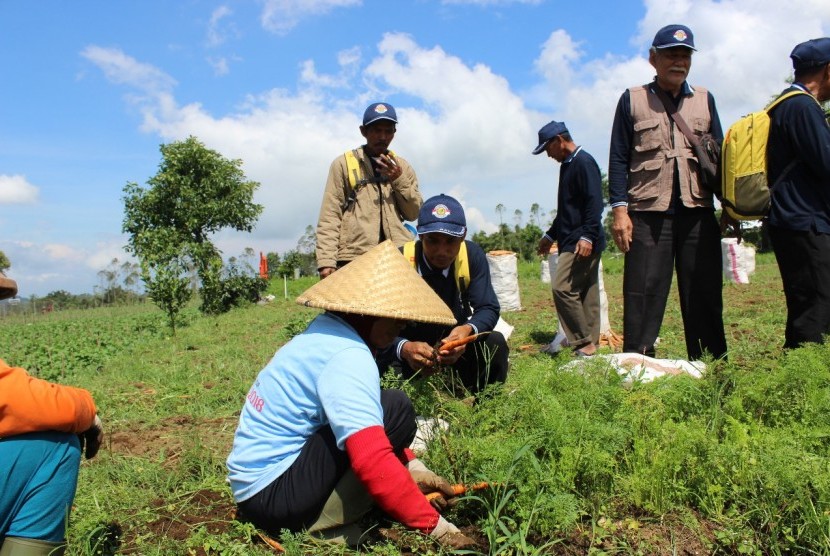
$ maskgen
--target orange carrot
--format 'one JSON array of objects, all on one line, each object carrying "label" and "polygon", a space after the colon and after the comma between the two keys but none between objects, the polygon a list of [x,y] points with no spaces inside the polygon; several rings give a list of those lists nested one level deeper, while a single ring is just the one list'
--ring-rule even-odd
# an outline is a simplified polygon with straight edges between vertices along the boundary
[{"label": "orange carrot", "polygon": [[275,552],[280,553],[285,553],[285,548],[278,542],[269,536],[257,530],[257,533],[261,540],[270,546]]},{"label": "orange carrot", "polygon": [[465,345],[474,341],[484,334],[488,334],[490,332],[482,332],[477,334],[473,334],[464,338],[456,340],[443,340],[443,343],[439,346],[438,350],[441,351],[451,350],[457,347]]},{"label": "orange carrot", "polygon": [[[468,491],[479,491],[491,487],[491,484],[486,482],[479,482],[469,486],[461,484],[456,484],[452,485],[453,492],[456,496],[464,494]],[[441,491],[437,491],[425,495],[428,501],[444,495]]]}]

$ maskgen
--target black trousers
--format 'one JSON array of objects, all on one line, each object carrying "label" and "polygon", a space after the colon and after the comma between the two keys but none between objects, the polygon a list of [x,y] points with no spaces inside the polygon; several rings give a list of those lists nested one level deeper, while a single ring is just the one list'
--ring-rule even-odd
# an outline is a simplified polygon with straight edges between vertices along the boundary
[{"label": "black trousers", "polygon": [[795,348],[804,343],[820,343],[824,341],[824,335],[830,334],[830,234],[817,233],[812,231],[794,231],[768,225],[770,238],[782,278],[787,307],[787,314],[784,348]]},{"label": "black trousers", "polygon": [[719,226],[712,210],[682,208],[674,215],[652,212],[629,212],[633,225],[633,239],[630,250],[625,256],[623,289],[624,301],[624,351],[654,356],[654,345],[661,326],[671,285],[673,269],[677,272],[678,287],[688,358],[696,361],[706,352],[717,358],[723,357],[727,350],[722,314],[722,264]]},{"label": "black trousers", "polygon": [[[346,452],[337,448],[334,436],[330,428],[326,425],[309,438],[297,459],[289,469],[263,490],[238,505],[241,514],[261,529],[277,535],[282,528],[298,532],[314,522],[340,479],[350,467],[350,461]],[[382,390],[381,403],[384,415],[384,429],[395,452],[399,454],[412,443],[416,433],[415,413],[409,398],[401,390]]]}]

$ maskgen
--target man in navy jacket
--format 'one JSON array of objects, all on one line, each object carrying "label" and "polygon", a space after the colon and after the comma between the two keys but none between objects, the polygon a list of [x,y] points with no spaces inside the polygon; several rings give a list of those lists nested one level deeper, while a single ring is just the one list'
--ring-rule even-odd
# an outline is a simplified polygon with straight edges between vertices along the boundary
[{"label": "man in navy jacket", "polygon": [[[500,306],[492,285],[486,255],[478,245],[465,239],[467,230],[464,212],[459,202],[452,197],[440,194],[425,201],[419,213],[417,231],[420,239],[415,244],[413,265],[422,277],[455,314],[458,324],[449,330],[439,325],[412,323],[404,329],[391,348],[377,358],[382,373],[390,364],[407,377],[415,375],[425,376],[433,373],[440,367],[449,367],[456,371],[465,387],[472,393],[477,393],[488,384],[505,381],[508,370],[508,346],[503,334],[494,330],[500,314]],[[469,283],[456,284],[455,271],[462,244],[466,250],[469,272]],[[468,345],[446,350],[439,348],[442,342],[460,340],[477,333],[486,333]]]},{"label": "man in navy jacket", "polygon": [[830,38],[825,37],[798,44],[791,53],[795,73],[793,85],[783,92],[798,90],[809,94],[797,95],[785,100],[771,110],[767,155],[769,183],[773,184],[769,220],[769,233],[782,278],[788,310],[784,348],[794,348],[805,342],[821,343],[830,331],[830,130],[819,102],[830,100]]},{"label": "man in navy jacket", "polygon": [[606,244],[601,220],[603,208],[600,170],[594,158],[574,142],[564,122],[551,121],[539,131],[539,144],[533,151],[534,156],[543,152],[561,164],[558,189],[557,214],[550,228],[540,241],[538,248],[540,254],[547,255],[553,242],[557,242],[559,253],[556,274],[553,278],[554,301],[559,318],[569,343],[579,356],[590,356],[596,352],[600,333],[599,268],[601,254]]}]

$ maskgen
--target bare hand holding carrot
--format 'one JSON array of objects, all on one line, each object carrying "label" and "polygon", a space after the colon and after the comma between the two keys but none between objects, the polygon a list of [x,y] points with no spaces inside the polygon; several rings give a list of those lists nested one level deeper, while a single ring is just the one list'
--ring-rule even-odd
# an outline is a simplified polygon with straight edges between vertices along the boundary
[{"label": "bare hand holding carrot", "polygon": [[419,371],[421,376],[428,376],[434,372],[436,360],[435,351],[432,346],[424,342],[414,341],[407,341],[401,349],[401,358],[414,370]]}]

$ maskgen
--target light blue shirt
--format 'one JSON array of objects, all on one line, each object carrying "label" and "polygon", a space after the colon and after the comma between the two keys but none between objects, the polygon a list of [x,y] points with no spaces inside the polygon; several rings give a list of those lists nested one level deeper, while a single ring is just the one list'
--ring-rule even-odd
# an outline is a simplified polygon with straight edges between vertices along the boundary
[{"label": "light blue shirt", "polygon": [[380,385],[378,369],[370,350],[354,329],[341,319],[329,313],[324,313],[315,318],[306,330],[281,348],[259,374],[249,392],[241,413],[231,453],[226,461],[230,486],[237,503],[246,500],[272,483],[294,463],[308,438],[323,426],[330,425],[339,448],[344,450],[345,442],[352,434],[371,426],[383,426],[383,414],[380,402]]}]

